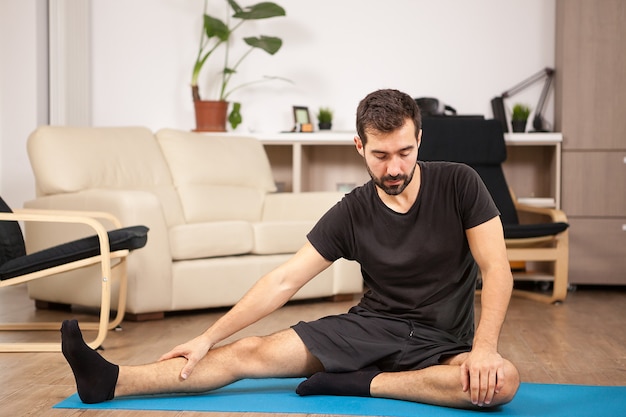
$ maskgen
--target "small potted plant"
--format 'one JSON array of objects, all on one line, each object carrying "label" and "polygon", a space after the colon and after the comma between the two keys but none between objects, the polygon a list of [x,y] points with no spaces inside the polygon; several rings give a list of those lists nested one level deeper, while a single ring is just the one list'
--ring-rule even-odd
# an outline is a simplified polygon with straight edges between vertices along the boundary
[{"label": "small potted plant", "polygon": [[333,110],[327,107],[321,107],[318,111],[317,116],[319,130],[330,130],[332,126]]},{"label": "small potted plant", "polygon": [[[272,79],[277,77],[266,77],[260,80],[245,83],[228,90],[229,83],[244,59],[255,49],[261,49],[272,56],[283,46],[280,38],[262,35],[257,37],[246,37],[242,40],[251,48],[239,57],[231,60],[229,53],[233,32],[241,26],[245,21],[264,19],[286,15],[285,10],[279,5],[269,2],[262,2],[251,6],[243,7],[239,6],[235,0],[226,0],[233,13],[225,22],[207,14],[207,0],[204,1],[203,24],[197,56],[194,63],[191,82],[192,95],[196,114],[196,131],[225,131],[226,119],[228,104],[227,99],[232,92],[238,89],[251,84]],[[211,55],[223,44],[225,49],[225,56],[221,73],[221,83],[217,100],[201,100],[198,82],[200,72]],[[238,114],[231,118],[240,122],[242,117]],[[238,113],[241,106],[233,106]]]},{"label": "small potted plant", "polygon": [[511,123],[513,132],[521,132],[521,133],[525,132],[526,128],[527,121],[530,114],[530,108],[527,106],[519,103],[514,105],[512,113],[512,118]]}]

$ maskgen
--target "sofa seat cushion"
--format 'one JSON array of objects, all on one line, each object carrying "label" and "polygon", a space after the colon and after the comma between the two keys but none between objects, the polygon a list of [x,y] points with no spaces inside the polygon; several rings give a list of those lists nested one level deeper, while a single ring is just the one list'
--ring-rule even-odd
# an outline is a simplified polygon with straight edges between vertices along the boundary
[{"label": "sofa seat cushion", "polygon": [[227,221],[196,223],[174,226],[169,231],[171,255],[173,260],[184,260],[244,254],[249,253],[253,247],[253,231],[252,224],[247,221]]},{"label": "sofa seat cushion", "polygon": [[306,243],[306,234],[314,227],[315,221],[298,221],[292,220],[290,221],[272,221],[258,222],[253,224],[254,234],[254,243],[252,251],[253,254],[261,255],[293,253],[300,249]]}]

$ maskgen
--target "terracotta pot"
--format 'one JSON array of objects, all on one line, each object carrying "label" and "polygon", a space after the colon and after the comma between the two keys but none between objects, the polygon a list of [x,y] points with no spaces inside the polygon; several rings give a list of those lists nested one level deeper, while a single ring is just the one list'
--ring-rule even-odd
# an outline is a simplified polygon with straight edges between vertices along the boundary
[{"label": "terracotta pot", "polygon": [[194,102],[196,121],[196,131],[226,132],[226,121],[228,106],[228,101],[219,101],[199,100]]}]

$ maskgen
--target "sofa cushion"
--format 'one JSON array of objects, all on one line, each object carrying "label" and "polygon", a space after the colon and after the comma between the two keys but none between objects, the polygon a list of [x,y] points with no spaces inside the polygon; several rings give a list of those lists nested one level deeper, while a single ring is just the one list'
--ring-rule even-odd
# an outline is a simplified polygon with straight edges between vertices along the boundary
[{"label": "sofa cushion", "polygon": [[300,249],[305,243],[307,233],[311,230],[315,223],[314,221],[269,221],[265,222],[253,223],[254,233],[254,243],[252,251],[253,254],[262,255],[289,253],[293,253]]},{"label": "sofa cushion", "polygon": [[149,189],[154,186],[172,185],[171,175],[165,160],[152,132],[148,129],[140,127],[126,127],[122,128],[108,127],[75,127],[43,126],[34,131],[28,139],[27,147],[36,182],[37,192],[44,195],[75,192],[93,188]]},{"label": "sofa cushion", "polygon": [[163,129],[155,133],[170,169],[174,184],[178,189],[184,213],[188,223],[221,220],[241,220],[258,221],[261,217],[264,194],[276,190],[268,158],[261,143],[254,138],[246,137],[208,135],[168,129]]},{"label": "sofa cushion", "polygon": [[265,194],[260,190],[251,188],[213,185],[209,184],[184,184],[177,187],[179,198],[183,206],[184,216],[187,223],[199,223],[216,221],[241,220],[252,222],[260,219]]},{"label": "sofa cushion", "polygon": [[244,254],[249,253],[253,247],[253,232],[251,223],[244,221],[222,221],[216,222],[196,223],[171,227],[169,235],[172,260],[185,260]]}]

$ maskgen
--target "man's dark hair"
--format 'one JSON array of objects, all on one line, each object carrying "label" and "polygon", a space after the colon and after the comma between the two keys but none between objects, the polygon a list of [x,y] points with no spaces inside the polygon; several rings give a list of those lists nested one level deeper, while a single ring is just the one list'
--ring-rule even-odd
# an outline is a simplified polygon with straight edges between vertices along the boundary
[{"label": "man's dark hair", "polygon": [[367,140],[366,131],[376,131],[384,133],[388,133],[400,128],[405,124],[407,118],[413,120],[415,127],[415,136],[417,140],[421,126],[421,116],[419,108],[415,100],[406,94],[394,89],[381,89],[373,92],[367,95],[359,104],[357,109],[356,122],[357,132],[364,146]]}]

